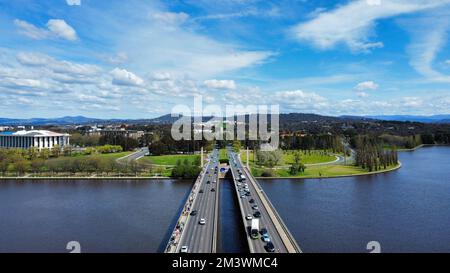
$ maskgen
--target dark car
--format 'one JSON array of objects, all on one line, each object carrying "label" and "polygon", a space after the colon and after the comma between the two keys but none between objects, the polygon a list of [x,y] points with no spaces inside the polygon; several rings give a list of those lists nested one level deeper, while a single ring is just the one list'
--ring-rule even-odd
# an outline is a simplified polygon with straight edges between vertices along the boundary
[{"label": "dark car", "polygon": [[211,192],[215,192],[216,191],[213,187],[211,190]]},{"label": "dark car", "polygon": [[263,235],[268,234],[268,232],[266,228],[262,228],[260,231],[260,234]]},{"label": "dark car", "polygon": [[190,214],[192,216],[194,216],[198,214],[198,211],[197,210],[193,210]]},{"label": "dark car", "polygon": [[265,247],[268,252],[275,252],[275,248],[272,242],[268,242]]},{"label": "dark car", "polygon": [[210,184],[210,181],[209,180],[205,183]]},{"label": "dark car", "polygon": [[244,195],[249,196],[252,194],[250,192],[245,192],[247,193]]},{"label": "dark car", "polygon": [[256,218],[260,218],[261,217],[261,213],[258,211],[257,211],[252,215]]},{"label": "dark car", "polygon": [[202,188],[200,191],[199,189],[199,193],[203,193],[204,192]]},{"label": "dark car", "polygon": [[249,202],[250,203],[252,204],[256,202],[255,201],[254,199],[250,199]]}]

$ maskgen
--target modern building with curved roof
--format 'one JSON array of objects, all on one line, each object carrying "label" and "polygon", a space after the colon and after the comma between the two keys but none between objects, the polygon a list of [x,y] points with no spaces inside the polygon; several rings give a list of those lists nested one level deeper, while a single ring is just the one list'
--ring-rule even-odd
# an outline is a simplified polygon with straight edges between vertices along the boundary
[{"label": "modern building with curved roof", "polygon": [[70,144],[70,135],[53,132],[45,130],[33,130],[27,131],[23,131],[13,132],[0,132],[0,147],[7,148],[23,148],[25,149],[33,147],[40,149],[51,149],[56,146],[62,148]]}]

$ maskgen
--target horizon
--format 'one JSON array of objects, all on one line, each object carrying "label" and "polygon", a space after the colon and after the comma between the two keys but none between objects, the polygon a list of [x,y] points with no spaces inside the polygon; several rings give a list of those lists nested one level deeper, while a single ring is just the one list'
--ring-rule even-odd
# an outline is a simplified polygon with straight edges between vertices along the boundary
[{"label": "horizon", "polygon": [[[377,118],[392,118],[396,117],[405,118],[409,117],[416,118],[441,118],[445,119],[450,118],[450,114],[423,115],[404,115],[400,114],[384,115],[341,115],[337,116],[333,115],[327,115],[314,113],[298,112],[281,112],[278,114],[283,115],[297,114],[304,115],[315,115],[325,117],[343,118],[348,117],[376,119]],[[67,118],[80,118],[100,120],[108,121],[109,120],[131,120],[129,121],[138,120],[149,120],[161,118],[167,116],[171,116],[171,112],[166,114],[164,114],[152,117],[123,118],[117,117],[113,118],[103,117],[94,117],[90,116],[78,115],[47,117],[35,117],[15,118],[0,116],[0,119],[19,120],[31,120],[36,119],[51,120],[55,120]],[[218,116],[204,115],[200,116],[194,115],[186,115],[186,117],[218,117],[226,118],[229,116]],[[184,116],[181,113],[180,116]],[[440,119],[435,119],[438,121]],[[402,121],[401,119],[397,121]]]},{"label": "horizon", "polygon": [[450,0],[397,0],[393,3],[379,0],[333,1],[217,1],[212,5],[206,1],[179,0],[142,2],[137,0],[99,2],[80,0],[39,1],[31,5],[25,0],[10,1],[0,0],[0,21],[5,27],[0,30],[0,110],[4,115],[18,118],[64,116],[106,116],[112,119],[137,119],[147,116],[151,118],[163,115],[176,105],[190,103],[194,96],[202,96],[206,104],[280,104],[280,112],[311,113],[328,116],[418,115],[422,116],[445,115],[450,107],[450,53],[447,34],[450,29]]}]

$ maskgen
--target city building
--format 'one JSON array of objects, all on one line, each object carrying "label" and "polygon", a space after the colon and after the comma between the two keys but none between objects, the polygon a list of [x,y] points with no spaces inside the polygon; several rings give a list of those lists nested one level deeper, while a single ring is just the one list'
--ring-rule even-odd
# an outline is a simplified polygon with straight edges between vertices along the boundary
[{"label": "city building", "polygon": [[126,137],[135,139],[139,139],[140,137],[144,136],[144,131],[131,130],[121,129],[107,129],[98,131],[99,132],[101,136],[118,136],[118,135]]},{"label": "city building", "polygon": [[70,144],[70,134],[62,134],[49,131],[41,130],[32,130],[28,131],[22,130],[24,131],[12,132],[0,132],[0,147],[5,148],[25,148],[25,149],[33,147],[40,149],[51,149],[57,145],[62,148]]}]

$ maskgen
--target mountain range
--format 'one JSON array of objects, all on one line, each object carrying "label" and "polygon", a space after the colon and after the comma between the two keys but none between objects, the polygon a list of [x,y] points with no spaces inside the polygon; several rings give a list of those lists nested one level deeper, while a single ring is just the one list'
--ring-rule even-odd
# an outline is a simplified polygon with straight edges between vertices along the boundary
[{"label": "mountain range", "polygon": [[[172,117],[170,114],[151,119],[107,119],[93,118],[81,116],[69,116],[58,118],[38,118],[22,119],[0,118],[0,125],[12,126],[23,125],[65,125],[103,123],[118,123],[122,122],[145,123],[149,123],[170,124],[177,120],[177,117]],[[325,116],[313,114],[292,113],[290,114],[281,114],[279,118],[283,121],[301,121],[324,120],[336,121],[341,120],[376,120],[412,122],[431,123],[450,123],[450,115],[417,116],[413,115],[390,115],[368,116],[338,116],[340,117]]]}]

